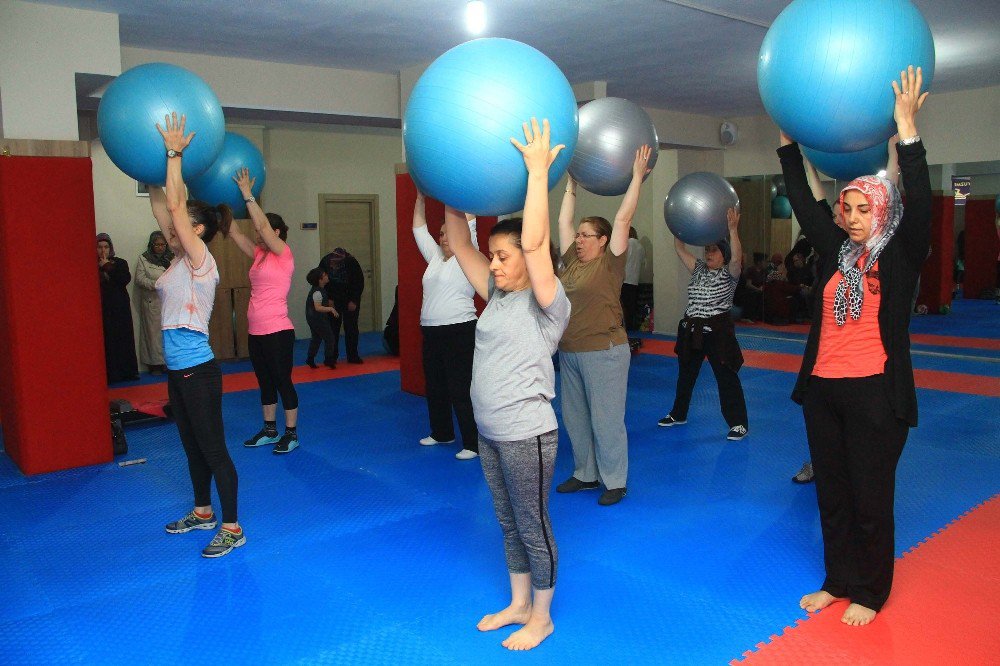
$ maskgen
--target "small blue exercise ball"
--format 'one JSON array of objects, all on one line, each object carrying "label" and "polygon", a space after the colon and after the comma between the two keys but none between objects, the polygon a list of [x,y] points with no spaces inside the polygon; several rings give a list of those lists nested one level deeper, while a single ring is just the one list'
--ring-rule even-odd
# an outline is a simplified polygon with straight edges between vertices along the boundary
[{"label": "small blue exercise ball", "polygon": [[727,211],[731,208],[739,209],[739,199],[732,185],[719,175],[708,172],[695,172],[682,177],[671,188],[664,203],[664,219],[672,234],[685,243],[692,245],[705,245],[728,237]]},{"label": "small blue exercise ball", "polygon": [[909,64],[923,69],[923,91],[930,90],[935,64],[934,42],[928,23],[910,0],[794,0],[778,15],[765,36],[759,54],[757,71],[760,96],[769,115],[784,132],[800,143],[825,152],[856,152],[885,141],[896,131],[893,118],[894,96],[891,84]]},{"label": "small blue exercise ball", "polygon": [[183,151],[182,172],[186,182],[206,169],[213,163],[222,147],[225,131],[225,122],[220,102],[210,87],[197,75],[181,67],[165,63],[150,63],[131,68],[116,78],[108,87],[101,100],[98,111],[98,132],[107,155],[116,166],[133,179],[143,183],[164,185],[166,177],[166,152],[162,137],[156,129],[157,122],[164,128],[165,117],[172,112],[186,116],[185,133],[197,133],[190,145]]},{"label": "small blue exercise ball", "polygon": [[803,155],[815,166],[818,171],[832,178],[842,181],[849,181],[860,176],[876,174],[886,168],[888,157],[888,152],[886,144],[881,143],[860,151],[848,153],[829,153],[816,150],[803,145],[801,147]]},{"label": "small blue exercise ball", "polygon": [[571,160],[577,140],[578,122],[576,98],[564,74],[548,57],[528,45],[508,39],[484,38],[458,45],[438,57],[419,78],[411,94],[403,118],[403,139],[410,175],[421,192],[459,210],[480,215],[508,214],[523,209],[527,185],[527,173],[521,153],[509,142],[512,137],[524,144],[523,121],[548,119],[551,129],[551,145],[566,144],[549,170],[549,189],[559,181]]},{"label": "small blue exercise ball", "polygon": [[644,145],[649,145],[652,150],[648,166],[652,170],[657,159],[659,142],[655,127],[645,110],[633,102],[622,98],[608,97],[591,101],[579,109],[579,132],[576,148],[568,167],[569,174],[587,191],[604,196],[617,196],[625,193],[631,183],[636,151]]},{"label": "small blue exercise ball", "polygon": [[771,217],[778,219],[787,219],[792,217],[792,208],[790,202],[786,196],[778,195],[771,203]]},{"label": "small blue exercise ball", "polygon": [[245,167],[249,170],[249,176],[255,180],[251,192],[255,198],[259,195],[266,181],[266,170],[263,157],[259,149],[247,138],[231,132],[226,132],[222,149],[214,163],[200,175],[188,183],[190,194],[193,198],[214,205],[224,203],[232,207],[234,218],[247,218],[247,208],[241,192],[233,178],[239,170]]}]

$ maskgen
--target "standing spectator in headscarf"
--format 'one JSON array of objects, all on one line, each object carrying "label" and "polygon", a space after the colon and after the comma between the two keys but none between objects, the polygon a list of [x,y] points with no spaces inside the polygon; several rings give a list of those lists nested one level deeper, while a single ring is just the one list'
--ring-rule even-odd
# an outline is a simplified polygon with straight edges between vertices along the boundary
[{"label": "standing spectator in headscarf", "polygon": [[343,248],[337,247],[320,261],[320,268],[325,270],[329,278],[326,290],[333,302],[333,306],[341,316],[333,319],[334,338],[337,346],[334,363],[339,356],[339,337],[342,324],[344,328],[346,357],[349,363],[359,364],[363,362],[358,353],[360,303],[365,284],[364,273],[358,261]]},{"label": "standing spectator in headscarf", "polygon": [[166,370],[163,352],[161,325],[161,302],[155,288],[156,281],[169,267],[174,255],[170,250],[162,232],[156,230],[150,234],[146,251],[140,255],[136,265],[135,281],[140,313],[139,360],[148,367],[151,374],[160,374]]},{"label": "standing spectator in headscarf", "polygon": [[138,379],[138,367],[136,359],[130,299],[126,287],[131,280],[131,276],[127,262],[115,256],[113,244],[109,235],[101,232],[97,237],[97,253],[101,294],[105,352],[107,375],[109,383]]}]

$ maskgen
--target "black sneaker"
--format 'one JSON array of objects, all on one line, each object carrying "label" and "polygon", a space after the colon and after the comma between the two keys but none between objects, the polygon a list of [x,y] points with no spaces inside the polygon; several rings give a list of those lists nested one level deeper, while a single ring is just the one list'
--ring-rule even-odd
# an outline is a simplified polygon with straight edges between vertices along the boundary
[{"label": "black sneaker", "polygon": [[203,530],[214,529],[218,523],[214,514],[211,517],[203,519],[192,511],[180,520],[169,523],[165,526],[166,532],[174,534],[185,533],[194,530]]},{"label": "black sneaker", "polygon": [[812,482],[814,478],[814,471],[811,462],[806,462],[802,467],[797,474],[792,477],[792,481],[798,484],[806,484]]},{"label": "black sneaker", "polygon": [[742,439],[748,435],[748,430],[746,426],[741,425],[737,425],[730,429],[727,435],[727,439],[731,441],[738,441]]},{"label": "black sneaker", "polygon": [[306,365],[312,369],[317,369],[318,365],[316,364],[314,359],[307,359],[306,361]]},{"label": "black sneaker", "polygon": [[680,420],[673,417],[672,415],[668,414],[668,415],[660,419],[657,423],[658,426],[663,427],[669,427],[677,425],[682,425],[687,423],[687,420]]},{"label": "black sneaker", "polygon": [[298,447],[297,435],[286,432],[278,441],[273,450],[273,454],[283,454],[288,453]]},{"label": "black sneaker", "polygon": [[573,493],[584,490],[596,489],[600,487],[600,483],[598,481],[586,482],[580,480],[575,477],[570,477],[568,480],[558,485],[556,489],[557,493]]},{"label": "black sneaker", "polygon": [[599,505],[608,506],[616,504],[622,500],[627,493],[627,490],[624,486],[623,488],[611,489],[606,489],[602,494],[598,501]]},{"label": "black sneaker", "polygon": [[280,438],[276,430],[269,432],[266,427],[252,437],[244,442],[244,446],[250,448],[276,444]]},{"label": "black sneaker", "polygon": [[245,533],[241,530],[241,532],[237,534],[223,528],[215,536],[210,543],[202,552],[202,556],[208,558],[215,558],[223,556],[229,553],[235,548],[240,547],[246,543]]}]

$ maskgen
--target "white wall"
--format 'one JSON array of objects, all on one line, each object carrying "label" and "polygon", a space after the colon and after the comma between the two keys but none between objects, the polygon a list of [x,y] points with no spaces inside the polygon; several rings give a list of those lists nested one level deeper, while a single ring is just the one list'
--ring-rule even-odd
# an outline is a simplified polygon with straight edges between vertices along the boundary
[{"label": "white wall", "polygon": [[2,97],[2,131],[5,138],[61,140],[78,140],[75,73],[115,75],[120,73],[118,25],[118,16],[114,14],[54,7],[11,0],[0,0],[0,93]]}]

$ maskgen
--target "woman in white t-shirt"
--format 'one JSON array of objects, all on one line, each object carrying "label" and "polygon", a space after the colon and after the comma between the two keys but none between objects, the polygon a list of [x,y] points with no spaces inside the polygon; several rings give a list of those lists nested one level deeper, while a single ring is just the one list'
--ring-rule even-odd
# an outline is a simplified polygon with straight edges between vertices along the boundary
[{"label": "woman in white t-shirt", "polygon": [[[431,430],[430,435],[420,440],[421,445],[429,446],[455,441],[452,410],[457,418],[464,448],[455,455],[460,461],[478,457],[478,434],[470,394],[477,317],[473,300],[474,289],[463,272],[450,247],[445,227],[441,226],[436,243],[427,228],[424,196],[418,192],[413,214],[413,234],[418,247],[427,264],[422,280],[423,296],[420,320],[423,343],[423,364],[428,412]],[[467,216],[472,242],[477,251],[475,217]]]}]

